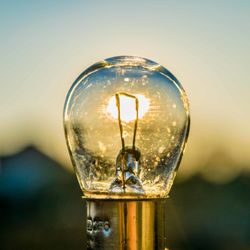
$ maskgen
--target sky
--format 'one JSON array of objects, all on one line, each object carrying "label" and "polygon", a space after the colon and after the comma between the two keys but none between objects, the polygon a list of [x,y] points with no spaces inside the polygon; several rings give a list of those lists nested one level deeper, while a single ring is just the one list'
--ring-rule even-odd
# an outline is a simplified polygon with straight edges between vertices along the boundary
[{"label": "sky", "polygon": [[222,182],[230,180],[239,174],[250,170],[250,118],[249,114],[250,102],[250,76],[249,72],[250,58],[250,1],[144,1],[108,1],[0,1],[0,73],[1,77],[0,94],[0,155],[10,155],[21,150],[31,144],[70,169],[71,165],[65,142],[62,114],[65,98],[70,87],[79,74],[94,63],[107,58],[120,55],[133,55],[148,58],[162,65],[172,72],[182,84],[189,98],[191,113],[191,130],[186,152],[179,172],[183,179],[198,172],[211,181]]}]

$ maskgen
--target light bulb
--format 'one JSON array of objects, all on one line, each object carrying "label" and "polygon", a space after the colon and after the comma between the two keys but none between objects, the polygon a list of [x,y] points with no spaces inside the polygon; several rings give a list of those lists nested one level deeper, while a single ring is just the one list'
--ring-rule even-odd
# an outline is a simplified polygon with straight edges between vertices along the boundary
[{"label": "light bulb", "polygon": [[73,84],[68,93],[64,110],[64,125],[67,144],[77,177],[85,197],[90,198],[105,198],[120,199],[141,198],[145,199],[166,197],[170,190],[184,150],[189,130],[189,106],[187,97],[183,88],[176,78],[166,69],[154,62],[143,58],[127,56],[120,56],[107,59],[95,64],[84,71]]}]

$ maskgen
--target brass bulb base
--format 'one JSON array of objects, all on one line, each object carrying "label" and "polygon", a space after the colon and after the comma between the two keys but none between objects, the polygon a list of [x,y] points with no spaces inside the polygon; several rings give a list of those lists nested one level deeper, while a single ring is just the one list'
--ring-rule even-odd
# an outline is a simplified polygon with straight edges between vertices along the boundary
[{"label": "brass bulb base", "polygon": [[114,200],[91,200],[87,199],[84,200],[86,208],[86,240],[85,249],[89,250],[92,249],[136,250],[151,250],[155,249],[162,250],[166,249],[165,226],[165,207],[166,201],[165,199],[157,200],[131,200],[127,201],[121,200],[118,201]]}]

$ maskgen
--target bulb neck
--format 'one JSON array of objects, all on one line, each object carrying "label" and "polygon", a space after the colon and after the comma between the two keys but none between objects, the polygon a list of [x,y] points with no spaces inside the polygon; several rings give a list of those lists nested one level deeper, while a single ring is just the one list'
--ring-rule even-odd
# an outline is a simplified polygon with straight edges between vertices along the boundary
[{"label": "bulb neck", "polygon": [[166,248],[165,227],[165,200],[131,200],[127,201],[101,200],[86,200],[84,201],[86,208],[86,230],[87,240],[85,249],[112,249],[123,250],[127,249],[136,250],[148,250],[155,249],[162,250]]},{"label": "bulb neck", "polygon": [[140,167],[140,157],[141,155],[140,150],[134,147],[126,147],[120,151],[117,157],[116,164],[116,176],[112,182],[110,186],[110,190],[111,192],[120,193],[134,193],[143,195],[145,193],[143,189],[141,181],[139,177]]}]

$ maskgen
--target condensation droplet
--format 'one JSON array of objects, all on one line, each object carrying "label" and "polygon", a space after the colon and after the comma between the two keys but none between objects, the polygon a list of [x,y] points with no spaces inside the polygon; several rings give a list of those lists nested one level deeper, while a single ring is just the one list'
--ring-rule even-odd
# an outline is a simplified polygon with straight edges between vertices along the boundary
[{"label": "condensation droplet", "polygon": [[106,146],[100,141],[98,141],[98,145],[101,152],[104,153],[106,152]]},{"label": "condensation droplet", "polygon": [[129,136],[127,135],[129,135],[127,131],[125,131],[123,133],[123,137],[125,138]]},{"label": "condensation droplet", "polygon": [[158,151],[160,154],[163,153],[163,152],[165,149],[164,145],[163,147],[162,145],[158,150]]}]

